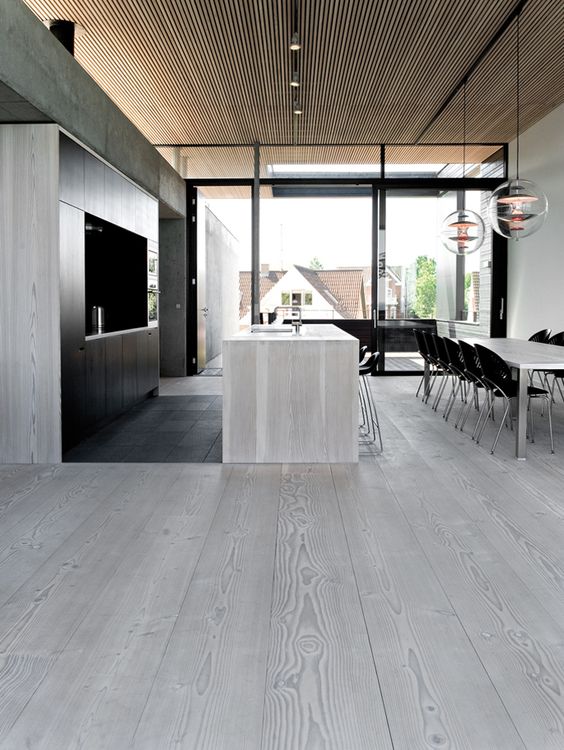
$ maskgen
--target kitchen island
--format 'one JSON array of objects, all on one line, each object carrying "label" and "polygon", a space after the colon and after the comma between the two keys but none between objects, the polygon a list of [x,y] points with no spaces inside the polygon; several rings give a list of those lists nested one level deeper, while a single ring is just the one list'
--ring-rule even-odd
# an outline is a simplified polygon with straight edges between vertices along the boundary
[{"label": "kitchen island", "polygon": [[224,393],[223,416],[223,463],[325,463],[358,461],[358,340],[332,324],[302,325],[300,336],[293,334],[289,325],[286,329],[263,327],[257,332],[244,331],[223,341],[223,373]]}]

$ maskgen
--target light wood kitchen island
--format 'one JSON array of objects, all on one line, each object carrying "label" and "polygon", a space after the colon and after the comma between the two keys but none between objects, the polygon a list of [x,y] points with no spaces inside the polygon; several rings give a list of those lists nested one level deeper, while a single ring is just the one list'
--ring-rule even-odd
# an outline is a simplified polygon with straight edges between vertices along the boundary
[{"label": "light wood kitchen island", "polygon": [[223,418],[223,463],[333,463],[358,461],[358,340],[331,324],[302,325],[301,335],[264,330],[257,332],[242,332],[223,341],[223,371],[224,393]]}]

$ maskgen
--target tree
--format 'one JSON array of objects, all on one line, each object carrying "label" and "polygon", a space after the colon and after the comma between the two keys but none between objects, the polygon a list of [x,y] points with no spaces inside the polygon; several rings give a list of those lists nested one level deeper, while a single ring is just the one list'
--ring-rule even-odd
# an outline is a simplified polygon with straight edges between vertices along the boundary
[{"label": "tree", "polygon": [[466,317],[468,312],[469,304],[469,296],[472,283],[472,276],[470,272],[466,272],[464,280],[464,317]]},{"label": "tree", "polygon": [[415,298],[415,302],[412,309],[414,316],[420,318],[434,318],[436,315],[436,260],[427,256],[418,256],[416,262]]},{"label": "tree", "polygon": [[323,266],[321,262],[317,256],[315,256],[310,260],[309,267],[310,269],[317,270],[322,270]]}]

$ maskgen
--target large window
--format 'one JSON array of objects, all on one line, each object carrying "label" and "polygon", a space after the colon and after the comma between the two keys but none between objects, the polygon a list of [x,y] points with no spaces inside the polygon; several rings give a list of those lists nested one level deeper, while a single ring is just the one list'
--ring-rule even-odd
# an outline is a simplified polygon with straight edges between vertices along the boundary
[{"label": "large window", "polygon": [[275,189],[271,196],[261,198],[260,215],[261,239],[260,310],[265,321],[280,306],[300,307],[303,320],[364,320],[368,331],[371,300],[371,270],[372,202],[369,196],[351,197],[321,197],[312,190],[309,196],[293,197],[287,189],[281,198]]},{"label": "large window", "polygon": [[379,292],[380,324],[382,331],[380,338],[388,371],[418,369],[423,365],[414,352],[413,327],[426,327],[435,331],[436,321],[455,321],[479,325],[481,321],[487,330],[490,321],[480,319],[480,297],[489,293],[491,281],[491,230],[487,226],[483,248],[468,256],[458,256],[448,251],[441,242],[440,233],[442,222],[463,200],[466,207],[484,215],[489,193],[479,190],[461,192],[451,191],[417,195],[397,193],[386,197],[385,228],[381,235]]}]

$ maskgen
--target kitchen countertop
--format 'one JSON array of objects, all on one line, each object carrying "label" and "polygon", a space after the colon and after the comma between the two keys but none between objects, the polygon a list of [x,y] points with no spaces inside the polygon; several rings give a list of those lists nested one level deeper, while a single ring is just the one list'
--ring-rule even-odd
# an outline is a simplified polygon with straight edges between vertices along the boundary
[{"label": "kitchen countertop", "polygon": [[278,329],[282,326],[265,326],[259,331],[245,330],[225,339],[225,341],[233,342],[242,341],[248,342],[251,340],[272,342],[277,341],[286,342],[290,341],[298,343],[301,341],[340,341],[352,339],[356,340],[354,337],[332,324],[316,324],[308,325],[307,323],[302,325],[301,332],[298,336],[291,333],[292,326],[288,324],[283,326],[289,330],[286,332],[281,332],[277,330],[269,331],[269,328]]}]

